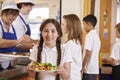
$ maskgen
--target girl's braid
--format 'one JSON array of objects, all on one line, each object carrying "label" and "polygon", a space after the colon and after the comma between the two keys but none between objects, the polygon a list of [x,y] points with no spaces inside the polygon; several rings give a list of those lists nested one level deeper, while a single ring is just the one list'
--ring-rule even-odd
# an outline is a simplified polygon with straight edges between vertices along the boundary
[{"label": "girl's braid", "polygon": [[[42,57],[41,53],[43,48],[43,40],[42,36],[41,36],[38,48],[37,61],[38,62],[42,63],[41,62],[41,55]],[[35,79],[36,80],[38,80],[38,72],[36,72]]]}]

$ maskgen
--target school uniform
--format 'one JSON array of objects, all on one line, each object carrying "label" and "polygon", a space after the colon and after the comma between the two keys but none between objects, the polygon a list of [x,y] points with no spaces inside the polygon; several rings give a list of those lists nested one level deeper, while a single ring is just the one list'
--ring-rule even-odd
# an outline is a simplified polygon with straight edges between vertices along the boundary
[{"label": "school uniform", "polygon": [[[8,33],[7,30],[4,28],[2,20],[0,18],[0,38],[10,40],[16,40],[17,39],[16,32],[13,26],[14,25],[10,25],[10,29]],[[16,46],[12,46],[14,47],[2,48],[0,48],[0,53],[11,52],[16,52]]]},{"label": "school uniform", "polygon": [[[97,30],[92,30],[86,35],[84,49],[83,60],[86,52],[86,50],[92,51],[91,52],[91,57],[88,64],[87,65],[86,67],[85,65],[85,73],[84,71],[85,75],[89,74],[87,75],[95,74],[99,74],[99,63],[98,59],[99,61],[98,57],[99,59],[99,54],[101,43],[98,35],[96,31]],[[88,78],[90,79],[83,79],[84,80],[94,80],[96,79],[92,79]],[[83,78],[85,77],[83,74]]]},{"label": "school uniform", "polygon": [[112,76],[113,80],[120,80],[120,74],[119,76],[120,72],[120,40],[118,40],[113,46],[111,55],[109,56],[112,58],[119,61],[118,64],[117,63],[114,67],[113,65],[112,72]]},{"label": "school uniform", "polygon": [[17,33],[17,37],[18,39],[24,35],[25,34],[29,35],[30,37],[31,33],[30,27],[26,21],[26,16],[25,16],[20,13],[17,17],[15,21],[13,22],[13,26],[14,26]]},{"label": "school uniform", "polygon": [[[53,65],[56,65],[57,57],[57,52],[56,47],[52,48],[49,48],[45,45],[43,45],[42,56],[41,55],[42,60],[41,61],[42,63],[49,62]],[[61,62],[62,67],[64,64],[64,63],[68,62],[72,62],[72,59],[70,54],[68,53],[70,52],[65,50],[67,49],[63,49],[64,47],[62,49]],[[55,75],[52,73],[39,73],[39,80],[55,80]],[[35,61],[37,61],[38,45],[35,45],[33,48],[33,49],[30,55],[30,60]]]},{"label": "school uniform", "polygon": [[71,69],[71,76],[70,80],[81,80],[81,76],[82,62],[82,52],[81,45],[78,40],[76,44],[75,40],[70,40],[66,43],[64,44],[67,46],[65,46],[69,51],[70,49],[70,54],[72,54],[72,58]]}]

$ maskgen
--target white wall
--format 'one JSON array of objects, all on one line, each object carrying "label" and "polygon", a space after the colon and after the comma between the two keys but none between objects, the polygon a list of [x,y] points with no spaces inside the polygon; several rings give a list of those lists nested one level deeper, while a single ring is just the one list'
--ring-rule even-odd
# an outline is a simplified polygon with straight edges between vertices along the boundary
[{"label": "white wall", "polygon": [[117,23],[120,23],[120,1],[118,0],[117,1]]},{"label": "white wall", "polygon": [[62,16],[68,14],[77,14],[75,15],[79,16],[79,17],[82,21],[83,15],[83,5],[84,7],[83,3],[84,5],[84,0],[62,0]]},{"label": "white wall", "polygon": [[100,25],[99,27],[100,23],[100,0],[95,0],[95,4],[94,13],[97,18],[97,22],[96,27],[97,32],[99,33],[99,29]]},{"label": "white wall", "polygon": [[[112,0],[112,9],[111,22],[111,45],[113,45],[114,44],[116,39],[115,36],[115,27],[117,20],[117,0]],[[112,49],[112,46],[111,47]]]},{"label": "white wall", "polygon": [[60,0],[49,0],[49,17],[52,18],[56,18],[57,14],[58,16],[58,12],[60,9]]}]

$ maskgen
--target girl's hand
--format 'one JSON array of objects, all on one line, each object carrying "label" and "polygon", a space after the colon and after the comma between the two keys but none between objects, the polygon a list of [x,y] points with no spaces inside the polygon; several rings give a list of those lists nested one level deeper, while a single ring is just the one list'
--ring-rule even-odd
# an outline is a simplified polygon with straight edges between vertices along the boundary
[{"label": "girl's hand", "polygon": [[80,72],[81,74],[82,76],[85,71],[85,68],[82,68]]},{"label": "girl's hand", "polygon": [[62,74],[65,70],[63,66],[59,65],[57,70],[54,72],[57,74]]},{"label": "girl's hand", "polygon": [[28,75],[33,78],[35,77],[36,71],[35,73],[32,69],[31,71],[31,68],[34,62],[32,62],[28,64],[27,69]]},{"label": "girl's hand", "polygon": [[58,75],[59,73],[62,79],[63,80],[69,80],[70,78],[70,64],[72,63],[66,63],[62,66],[63,65],[59,65],[57,71],[55,72],[57,76],[57,73]]}]

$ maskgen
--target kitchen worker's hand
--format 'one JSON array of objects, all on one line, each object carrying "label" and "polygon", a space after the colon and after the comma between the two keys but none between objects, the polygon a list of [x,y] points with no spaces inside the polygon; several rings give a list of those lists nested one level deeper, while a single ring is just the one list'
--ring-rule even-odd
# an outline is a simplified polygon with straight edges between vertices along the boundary
[{"label": "kitchen worker's hand", "polygon": [[18,50],[27,50],[32,49],[35,44],[36,43],[23,43],[19,44],[16,46]]},{"label": "kitchen worker's hand", "polygon": [[17,41],[20,43],[26,43],[33,42],[33,40],[29,37],[31,36],[24,34],[26,35],[24,35]]}]

